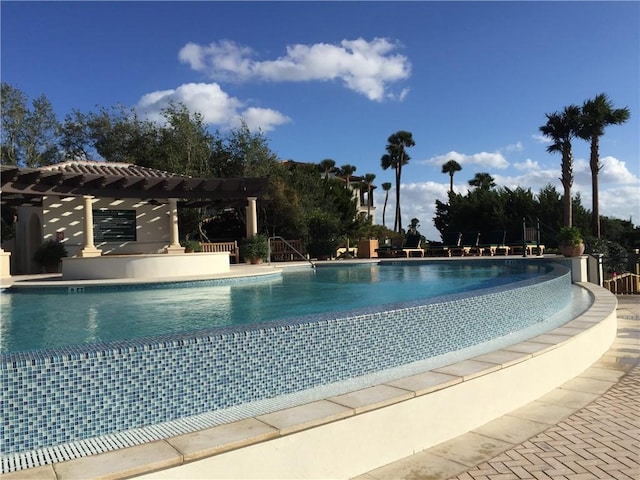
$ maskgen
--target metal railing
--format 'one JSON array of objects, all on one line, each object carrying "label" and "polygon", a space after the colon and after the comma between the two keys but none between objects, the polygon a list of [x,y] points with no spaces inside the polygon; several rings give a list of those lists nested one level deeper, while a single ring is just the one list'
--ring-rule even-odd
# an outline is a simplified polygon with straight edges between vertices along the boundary
[{"label": "metal railing", "polygon": [[272,240],[278,240],[282,242],[286,245],[302,259],[305,261],[309,262],[314,270],[316,267],[315,263],[302,253],[298,250],[290,243],[281,236],[274,236],[268,238],[268,255],[269,263],[271,263],[271,255],[272,251],[271,244]]}]

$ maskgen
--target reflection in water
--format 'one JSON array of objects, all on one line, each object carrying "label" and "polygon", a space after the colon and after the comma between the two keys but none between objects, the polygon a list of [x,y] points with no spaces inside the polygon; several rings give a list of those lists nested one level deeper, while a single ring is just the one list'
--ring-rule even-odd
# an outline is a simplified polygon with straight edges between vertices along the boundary
[{"label": "reflection in water", "polygon": [[118,340],[181,332],[196,331],[224,326],[249,324],[314,314],[344,311],[371,306],[394,304],[500,285],[544,273],[537,267],[519,267],[502,263],[479,266],[440,264],[387,265],[354,265],[326,268],[297,270],[261,280],[224,285],[193,283],[183,287],[110,291],[76,294],[45,293],[33,294],[3,292],[0,296],[1,303],[0,344],[3,353]]}]

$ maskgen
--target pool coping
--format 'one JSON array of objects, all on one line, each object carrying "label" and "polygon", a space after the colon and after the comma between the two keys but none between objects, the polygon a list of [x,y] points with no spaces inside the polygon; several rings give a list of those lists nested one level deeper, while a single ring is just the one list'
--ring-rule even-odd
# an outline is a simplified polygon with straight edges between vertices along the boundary
[{"label": "pool coping", "polygon": [[[356,420],[420,400],[444,394],[451,396],[458,389],[465,395],[469,394],[468,388],[532,360],[540,359],[581,340],[591,344],[596,340],[597,348],[592,349],[591,356],[578,365],[558,370],[567,370],[560,376],[566,381],[590,366],[613,342],[611,335],[612,327],[615,336],[615,311],[617,302],[614,296],[604,289],[593,284],[579,283],[595,297],[592,306],[580,316],[542,335],[473,358],[404,378],[283,410],[157,441],[104,453],[4,474],[2,478],[87,478],[87,472],[92,472],[90,478],[121,478],[153,474],[147,478],[173,478],[204,470],[211,472],[212,463],[224,463],[225,454],[234,457],[236,464],[243,451],[260,450],[272,442],[285,439],[290,441],[299,435],[302,442],[312,432],[346,426],[347,420]],[[348,476],[359,473],[389,462],[391,458],[379,458],[360,461],[348,470]],[[449,432],[441,432],[435,441],[439,443],[462,433],[454,428]],[[215,467],[219,478],[229,478],[229,470]],[[493,418],[477,420],[483,423],[502,414],[494,411]],[[540,392],[534,392],[528,402],[541,396]],[[264,477],[279,478],[280,472],[274,476],[265,473]],[[318,477],[318,471],[309,475]],[[266,469],[274,468],[265,464]]]}]

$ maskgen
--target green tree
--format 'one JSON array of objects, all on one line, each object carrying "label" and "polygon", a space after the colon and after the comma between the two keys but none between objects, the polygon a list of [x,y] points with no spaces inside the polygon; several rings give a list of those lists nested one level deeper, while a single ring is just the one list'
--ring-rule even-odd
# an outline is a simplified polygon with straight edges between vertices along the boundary
[{"label": "green tree", "polygon": [[94,144],[91,131],[89,127],[89,119],[87,115],[74,108],[71,113],[66,115],[63,123],[60,128],[60,136],[59,145],[63,153],[64,158],[69,159],[80,159],[89,160],[97,157],[97,151],[95,157],[92,152],[95,152]]},{"label": "green tree", "polygon": [[46,96],[42,95],[32,101],[33,108],[27,112],[23,131],[19,139],[20,146],[23,153],[23,160],[27,167],[36,167],[56,163],[61,159],[57,148],[59,124],[57,120],[52,106]]},{"label": "green tree", "polygon": [[367,192],[367,217],[368,221],[371,221],[371,217],[372,195],[373,182],[377,176],[371,173],[364,174],[364,184],[366,188]]},{"label": "green tree", "polygon": [[381,186],[383,190],[384,192],[385,190],[385,197],[383,209],[382,218],[383,224],[382,222],[383,227],[386,227],[385,222],[385,217],[387,204],[388,202],[389,192],[393,185],[389,182],[383,182]]},{"label": "green tree", "polygon": [[420,226],[420,222],[418,218],[412,218],[409,225],[407,233],[413,235],[421,235],[418,229]]},{"label": "green tree", "polygon": [[1,125],[1,134],[2,138],[1,147],[1,158],[2,164],[17,165],[21,164],[22,160],[20,151],[19,140],[27,113],[27,97],[23,92],[3,82],[0,89]]},{"label": "green tree", "polygon": [[335,166],[336,164],[335,160],[328,158],[322,160],[319,165],[319,168],[325,178],[328,178],[329,174],[335,172],[336,168]]},{"label": "green tree", "polygon": [[590,165],[592,184],[592,222],[591,229],[592,233],[596,238],[600,238],[599,191],[598,180],[598,176],[601,166],[599,159],[599,138],[604,135],[605,128],[610,125],[618,125],[626,122],[630,116],[630,112],[627,107],[618,109],[614,108],[612,103],[606,94],[602,93],[592,99],[585,101],[582,107],[582,112],[581,125],[578,134],[579,137],[590,142]]},{"label": "green tree", "polygon": [[450,187],[449,192],[453,194],[453,180],[454,174],[462,169],[462,168],[458,162],[452,159],[442,165],[442,173],[447,173],[450,177]]},{"label": "green tree", "polygon": [[82,113],[76,110],[66,117],[61,129],[61,135],[60,146],[66,158],[76,158],[97,159],[98,156],[109,162],[130,163],[145,167],[167,170],[163,155],[159,152],[160,136],[160,127],[152,122],[140,120],[133,111],[127,110],[121,105],[109,108],[102,108],[97,112]]},{"label": "green tree", "polygon": [[349,187],[350,185],[350,181],[351,177],[355,172],[358,168],[354,166],[349,164],[344,164],[346,165],[341,166],[339,170],[339,176],[343,178],[345,181],[346,186]]},{"label": "green tree", "polygon": [[483,190],[490,190],[496,186],[495,181],[491,175],[487,173],[476,173],[473,179],[468,182],[469,185]]},{"label": "green tree", "polygon": [[547,123],[539,128],[541,132],[552,140],[551,145],[546,149],[550,153],[560,152],[562,156],[561,171],[561,182],[563,186],[564,192],[563,202],[564,206],[564,226],[573,226],[571,189],[573,184],[573,158],[571,141],[575,138],[580,127],[581,115],[580,107],[575,105],[571,105],[564,108],[563,111],[546,114]]},{"label": "green tree", "polygon": [[548,184],[539,190],[537,197],[537,216],[540,220],[542,227],[550,231],[558,231],[563,224],[563,203],[562,194],[557,191],[556,187],[551,184]]},{"label": "green tree", "polygon": [[40,96],[31,102],[31,107],[28,106],[28,98],[23,92],[3,82],[0,91],[0,104],[2,112],[1,131],[1,143],[2,163],[28,167],[36,167],[57,162],[60,158],[57,147],[59,123],[56,118],[52,105],[45,95]]},{"label": "green tree", "polygon": [[401,130],[388,137],[386,149],[387,153],[381,157],[381,165],[384,171],[391,167],[395,170],[396,192],[396,198],[394,228],[394,232],[402,232],[402,226],[400,200],[400,191],[402,167],[409,163],[410,157],[406,151],[407,148],[415,146],[415,142],[410,132]]},{"label": "green tree", "polygon": [[225,147],[235,162],[243,166],[242,171],[237,173],[238,176],[257,177],[265,177],[272,171],[275,164],[280,162],[277,156],[269,147],[268,140],[262,132],[252,132],[244,122],[243,122],[239,128],[233,129],[226,135]]},{"label": "green tree", "polygon": [[209,161],[211,156],[211,147],[214,137],[207,131],[201,113],[191,113],[184,104],[171,104],[161,111],[166,122],[160,129],[160,152],[164,155],[165,169],[169,171],[196,177],[206,177],[210,175]]}]

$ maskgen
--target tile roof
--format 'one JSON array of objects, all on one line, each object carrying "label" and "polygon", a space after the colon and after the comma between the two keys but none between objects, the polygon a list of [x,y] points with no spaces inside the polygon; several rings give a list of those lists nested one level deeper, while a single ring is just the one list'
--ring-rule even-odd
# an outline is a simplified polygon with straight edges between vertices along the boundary
[{"label": "tile roof", "polygon": [[66,173],[85,174],[92,174],[110,176],[125,176],[144,177],[161,178],[180,177],[189,178],[182,175],[149,168],[127,163],[82,160],[80,161],[73,160],[51,165],[41,167],[36,170],[43,171],[53,171]]}]

